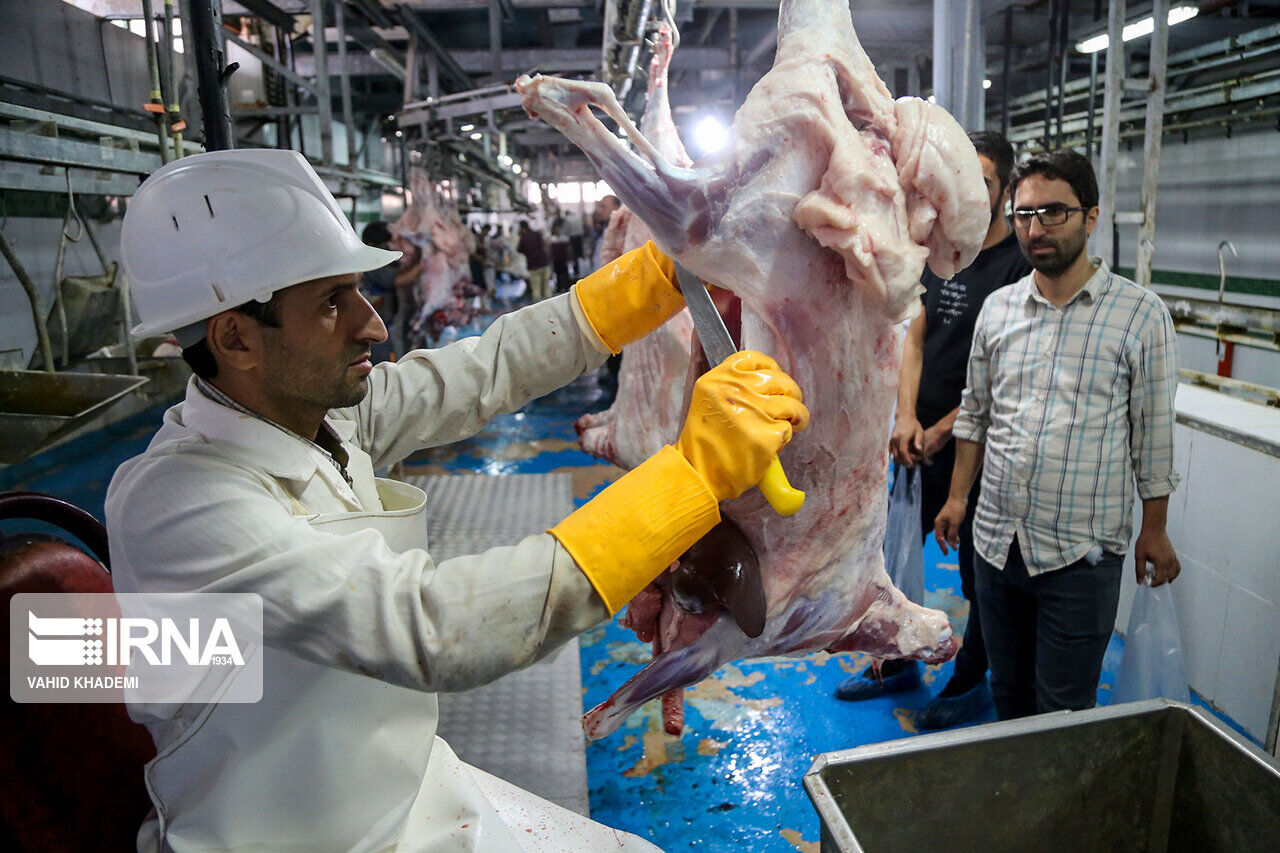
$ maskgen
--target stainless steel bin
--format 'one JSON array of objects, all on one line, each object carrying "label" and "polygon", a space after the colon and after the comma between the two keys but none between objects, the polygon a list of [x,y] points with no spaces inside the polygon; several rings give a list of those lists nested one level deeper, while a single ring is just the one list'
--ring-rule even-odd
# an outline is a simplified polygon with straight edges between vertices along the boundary
[{"label": "stainless steel bin", "polygon": [[1063,712],[883,743],[818,756],[803,781],[821,818],[821,851],[985,851],[1197,851],[1280,851],[1280,764],[1201,708],[1159,700],[1076,712]]},{"label": "stainless steel bin", "polygon": [[86,423],[147,381],[146,376],[104,375],[70,372],[0,371],[0,463],[12,463],[21,461]]}]

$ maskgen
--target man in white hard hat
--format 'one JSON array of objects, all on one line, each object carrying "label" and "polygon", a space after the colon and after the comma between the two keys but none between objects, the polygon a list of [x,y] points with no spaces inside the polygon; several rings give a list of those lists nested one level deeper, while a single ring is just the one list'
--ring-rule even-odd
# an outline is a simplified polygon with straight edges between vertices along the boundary
[{"label": "man in white hard hat", "polygon": [[436,735],[436,691],[467,689],[532,663],[616,611],[719,521],[718,503],[749,489],[808,416],[794,382],[763,354],[740,352],[698,380],[682,435],[544,535],[435,565],[425,548],[424,495],[408,484],[375,479],[373,471],[417,450],[474,435],[488,419],[563,385],[666,320],[682,306],[670,260],[650,243],[580,281],[570,292],[498,319],[484,335],[373,367],[368,352],[387,332],[357,288],[359,274],[394,261],[396,254],[363,245],[306,160],[291,151],[208,152],[166,164],[139,188],[124,219],[121,249],[141,319],[137,337],[175,330],[196,375],[145,453],[121,466],[111,484],[106,509],[117,592],[256,592],[264,601],[263,697],[260,703],[130,707],[151,731],[159,753],[145,772],[155,809],[138,834],[141,849],[454,850],[653,850],[651,844],[587,820],[463,764]]}]

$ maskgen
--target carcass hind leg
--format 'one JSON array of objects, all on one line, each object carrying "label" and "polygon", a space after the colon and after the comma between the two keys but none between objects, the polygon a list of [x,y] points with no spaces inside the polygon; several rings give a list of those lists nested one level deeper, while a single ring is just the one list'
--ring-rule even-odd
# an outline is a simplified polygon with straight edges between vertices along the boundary
[{"label": "carcass hind leg", "polygon": [[[705,209],[705,194],[698,191],[702,179],[696,171],[673,166],[639,130],[623,110],[612,90],[604,84],[525,75],[514,84],[528,115],[542,118],[566,136],[585,153],[626,206],[649,226],[656,240],[670,251],[680,253],[692,242],[691,235],[699,221],[705,222],[705,210],[692,202],[698,198]],[[617,122],[634,144],[638,154],[626,148],[592,112],[592,107],[599,109]]]},{"label": "carcass hind leg", "polygon": [[608,699],[583,716],[584,731],[590,739],[599,739],[615,731],[633,712],[650,699],[660,696],[665,696],[702,680],[712,673],[722,662],[714,645],[706,642],[698,642],[690,646],[660,655],[629,680]]},{"label": "carcass hind leg", "polygon": [[945,613],[914,604],[890,584],[881,591],[852,631],[827,647],[828,652],[864,652],[881,659],[913,659],[932,664],[941,663],[952,658],[958,649],[958,640],[953,634]]}]

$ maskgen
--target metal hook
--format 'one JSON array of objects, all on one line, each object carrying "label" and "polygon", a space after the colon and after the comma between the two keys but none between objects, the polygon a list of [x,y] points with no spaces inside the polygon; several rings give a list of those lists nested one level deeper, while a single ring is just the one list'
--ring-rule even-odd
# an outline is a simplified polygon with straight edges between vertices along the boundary
[{"label": "metal hook", "polygon": [[[70,179],[70,168],[66,167],[64,171],[64,178],[66,183],[68,200],[67,199],[68,209],[63,223],[62,236],[71,242],[77,242],[84,236],[84,224],[75,205],[75,201]],[[73,219],[77,226],[77,235],[73,238],[68,230]]]},{"label": "metal hook", "polygon": [[671,30],[672,36],[672,45],[673,49],[679,48],[680,44],[680,32],[675,20],[675,10],[676,0],[662,0],[662,12]]},{"label": "metal hook", "polygon": [[1238,258],[1238,252],[1230,240],[1223,240],[1218,245],[1217,249],[1220,271],[1220,284],[1218,298],[1219,303],[1222,303],[1224,299],[1226,279],[1224,254],[1223,249],[1228,248],[1234,257]]}]

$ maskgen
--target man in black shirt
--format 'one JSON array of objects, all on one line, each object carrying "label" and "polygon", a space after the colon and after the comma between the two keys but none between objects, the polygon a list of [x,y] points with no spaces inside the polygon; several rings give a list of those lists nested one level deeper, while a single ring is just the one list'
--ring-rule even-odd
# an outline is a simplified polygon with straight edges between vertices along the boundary
[{"label": "man in black shirt", "polygon": [[[943,281],[926,268],[922,276],[924,309],[910,324],[904,345],[896,419],[889,448],[894,460],[903,466],[920,467],[922,496],[922,535],[934,530],[934,519],[948,497],[956,447],[951,433],[964,387],[975,322],[984,300],[993,291],[1021,279],[1031,271],[1004,214],[1014,156],[1009,142],[997,132],[976,132],[969,135],[977,151],[990,197],[990,225],[981,251],[973,263],[949,281]],[[987,660],[974,590],[974,552],[971,513],[961,530],[958,560],[963,594],[971,606],[962,646],[955,660],[955,672],[945,688],[917,714],[916,726],[927,729],[947,728],[980,716],[992,703],[986,680]],[[841,684],[836,696],[854,701],[917,688],[921,685],[920,665],[913,661],[887,661],[878,675],[869,669]],[[976,505],[978,486],[976,480],[970,506]]]}]

